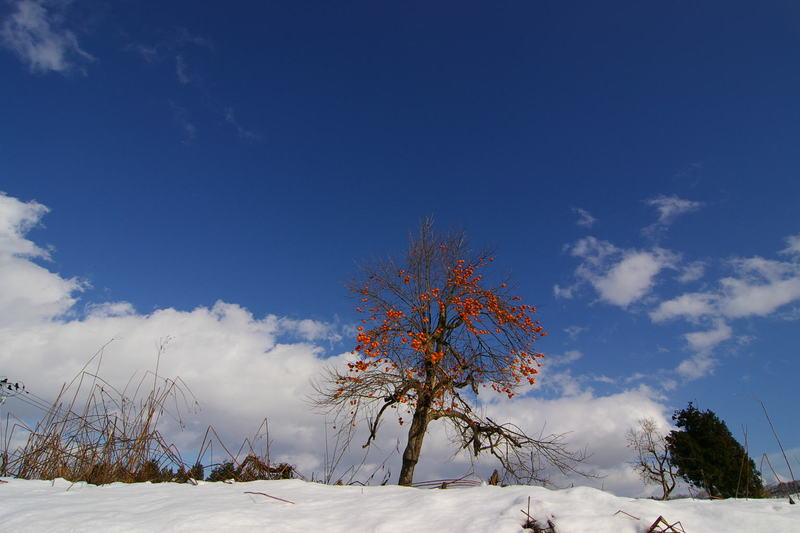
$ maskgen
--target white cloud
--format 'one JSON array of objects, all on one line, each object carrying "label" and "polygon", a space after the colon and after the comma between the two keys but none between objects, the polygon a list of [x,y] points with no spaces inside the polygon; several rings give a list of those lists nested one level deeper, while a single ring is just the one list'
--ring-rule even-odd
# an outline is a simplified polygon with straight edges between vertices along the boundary
[{"label": "white cloud", "polygon": [[800,320],[800,307],[794,307],[782,312],[777,315],[781,320],[788,321],[795,321]]},{"label": "white cloud", "polygon": [[793,262],[784,262],[757,257],[733,259],[729,262],[736,275],[720,278],[718,287],[714,292],[688,293],[662,303],[650,313],[651,320],[657,322],[680,317],[692,320],[705,316],[712,316],[730,318],[740,318],[750,316],[768,316],[783,306],[800,299],[800,264]]},{"label": "white cloud", "polygon": [[568,249],[573,256],[580,257],[583,261],[576,270],[576,274],[579,278],[589,282],[595,289],[602,300],[615,305],[626,307],[647,295],[654,285],[656,276],[665,268],[674,268],[678,258],[674,253],[658,248],[645,251],[631,250],[621,250],[609,242],[599,240],[593,237],[588,237],[579,240]]},{"label": "white cloud", "polygon": [[716,345],[732,337],[732,328],[723,321],[719,320],[714,323],[713,329],[688,333],[684,335],[691,349],[702,354],[710,353]]},{"label": "white cloud", "polygon": [[787,248],[783,249],[778,253],[789,255],[800,255],[800,234],[797,235],[789,236],[785,238],[787,244]]},{"label": "white cloud", "polygon": [[[800,448],[797,447],[766,454],[767,465],[765,465],[765,457],[761,458],[759,467],[766,484],[781,482],[788,482],[792,481],[790,469],[792,462],[796,464],[800,463]],[[791,462],[788,466],[786,461]]]},{"label": "white cloud", "polygon": [[569,335],[571,339],[575,339],[579,334],[587,329],[587,328],[574,325],[570,325],[562,330]]},{"label": "white cloud", "polygon": [[575,207],[571,209],[574,213],[578,214],[579,218],[576,222],[577,225],[588,228],[591,228],[597,220],[597,219],[590,214],[587,210],[580,208]]},{"label": "white cloud", "polygon": [[[127,302],[107,302],[86,306],[86,313],[75,313],[79,284],[33,263],[33,259],[47,254],[25,236],[25,230],[38,222],[47,208],[0,195],[0,280],[9,280],[7,290],[15,289],[13,306],[0,305],[0,367],[7,376],[24,382],[28,390],[46,399],[54,399],[61,385],[73,377],[104,342],[114,339],[105,349],[99,375],[121,390],[133,375],[140,378],[155,366],[157,347],[164,338],[171,339],[159,360],[159,375],[182,378],[200,402],[200,413],[183,412],[184,431],[172,425],[164,428],[165,437],[190,454],[198,447],[208,424],[212,424],[231,446],[237,447],[243,437],[252,433],[264,417],[269,417],[272,460],[292,462],[308,475],[322,472],[326,433],[321,415],[311,413],[305,397],[311,393],[310,383],[327,365],[340,365],[354,356],[347,353],[325,359],[322,348],[313,342],[335,340],[338,330],[332,325],[309,319],[291,319],[270,315],[259,318],[237,304],[221,302],[188,310],[165,308],[143,315]],[[566,433],[569,444],[578,449],[588,446],[594,454],[585,467],[609,477],[588,482],[625,494],[640,494],[644,487],[628,470],[629,451],[624,446],[624,431],[642,416],[664,420],[665,408],[656,395],[644,388],[608,396],[597,396],[581,386],[583,379],[574,379],[569,397],[552,400],[519,397],[509,400],[489,396],[481,409],[494,419],[515,422],[530,433]],[[443,424],[435,424],[426,440],[417,479],[459,476],[475,468],[486,477],[497,464],[489,458],[473,464],[463,453],[453,457],[454,447],[447,441]],[[364,471],[370,471],[404,439],[407,428],[388,420],[378,442],[372,448]],[[42,413],[11,397],[3,408],[29,421]],[[343,462],[348,466],[361,461],[360,437]],[[398,471],[399,453],[388,462],[394,482]],[[577,350],[564,353],[562,365],[582,357]],[[285,342],[286,334],[304,340]],[[570,479],[557,480],[566,486]]]},{"label": "white cloud", "polygon": [[678,281],[682,283],[686,283],[700,279],[704,275],[706,264],[702,261],[695,261],[684,266],[680,270],[680,274],[677,278]]},{"label": "white cloud", "polygon": [[707,375],[713,371],[719,361],[711,354],[715,347],[722,342],[730,339],[733,335],[733,330],[728,324],[721,320],[715,320],[712,329],[688,333],[684,335],[690,349],[695,352],[691,357],[681,362],[677,367],[677,371],[683,378],[691,380],[698,379]]},{"label": "white cloud", "polygon": [[66,279],[53,275],[43,267],[30,260],[33,259],[49,259],[49,253],[25,237],[25,233],[36,224],[47,211],[46,207],[33,201],[25,203],[0,192],[0,273],[0,324],[26,325],[48,321],[55,317],[61,316],[71,309],[76,300],[72,294],[83,288],[83,283],[74,278]]},{"label": "white cloud", "polygon": [[558,285],[552,288],[556,297],[571,298],[581,282],[588,282],[597,292],[601,300],[611,304],[626,307],[640,300],[649,293],[655,284],[657,275],[666,268],[675,268],[679,259],[678,255],[662,248],[653,248],[649,250],[621,249],[608,242],[592,237],[585,237],[564,248],[573,256],[583,260],[574,271],[580,282],[565,288]]},{"label": "white cloud", "polygon": [[582,258],[592,264],[602,264],[607,258],[620,252],[620,250],[610,242],[600,240],[592,236],[579,239],[573,246],[566,246],[571,255]]},{"label": "white cloud", "polygon": [[14,255],[32,258],[49,258],[47,251],[37,246],[31,241],[24,238],[26,232],[38,224],[41,218],[49,211],[47,207],[34,201],[22,202],[15,198],[10,197],[0,191],[0,255]]},{"label": "white cloud", "polygon": [[709,354],[705,353],[700,353],[682,361],[677,368],[677,372],[684,378],[689,380],[693,380],[701,378],[711,373],[717,364],[717,360]]},{"label": "white cloud", "polygon": [[552,368],[562,366],[566,366],[584,357],[584,354],[578,350],[566,350],[563,354],[551,355],[547,355],[544,365],[545,368]]},{"label": "white cloud", "polygon": [[755,315],[766,316],[783,306],[800,298],[800,264],[768,260],[758,257],[745,259],[736,259],[732,263],[740,277],[727,277],[720,280],[721,290],[723,297],[719,307],[725,316],[735,318]]},{"label": "white cloud", "polygon": [[777,281],[798,275],[800,272],[800,264],[795,262],[794,263],[769,260],[756,256],[751,258],[731,260],[731,264],[740,276],[755,280],[763,279],[769,281]]},{"label": "white cloud", "polygon": [[571,299],[574,295],[574,291],[576,288],[574,285],[566,287],[562,287],[557,284],[553,286],[554,297],[559,298]]},{"label": "white cloud", "polygon": [[[26,238],[25,231],[37,223],[48,209],[35,202],[25,202],[0,194],[0,366],[4,374],[24,382],[30,392],[52,401],[63,383],[71,379],[104,342],[114,339],[104,352],[100,375],[121,391],[130,378],[155,368],[156,347],[163,338],[172,338],[159,363],[160,375],[181,378],[201,401],[203,411],[198,415],[187,414],[188,431],[171,435],[196,448],[208,422],[235,441],[252,432],[264,416],[270,417],[272,438],[286,445],[275,450],[279,457],[316,456],[321,438],[321,419],[310,412],[304,398],[310,392],[309,383],[326,364],[335,364],[341,357],[323,359],[321,348],[311,343],[318,340],[335,341],[338,335],[334,326],[310,319],[291,319],[268,315],[260,319],[239,305],[221,302],[187,311],[168,308],[141,315],[127,302],[110,302],[88,305],[82,314],[75,310],[81,282],[64,278],[33,262],[34,258],[46,258],[46,252]],[[5,406],[23,419],[40,415],[31,406],[10,399]],[[281,338],[287,334],[302,341],[282,344]],[[305,470],[319,467],[314,461],[301,465]]]},{"label": "white cloud", "polygon": [[[634,496],[652,494],[628,464],[634,457],[626,446],[625,433],[642,418],[653,418],[662,432],[667,433],[670,428],[667,414],[670,410],[662,403],[663,398],[645,386],[610,395],[597,395],[588,391],[575,390],[573,395],[552,399],[545,399],[527,396],[510,399],[499,398],[484,405],[481,413],[496,421],[502,420],[519,426],[534,436],[556,434],[563,434],[565,442],[574,450],[586,450],[590,456],[582,466],[584,470],[600,477],[590,478],[552,473],[551,484],[556,487],[568,487],[572,484],[600,488],[619,494]],[[451,478],[474,472],[486,478],[498,465],[491,457],[483,456],[477,460],[462,450],[454,455],[447,424],[435,421],[430,427],[424,443],[415,478],[420,480]],[[391,450],[396,436],[405,437],[394,431],[396,424],[386,424],[386,433],[380,443],[382,451]],[[389,462],[393,470],[400,462]]]},{"label": "white cloud", "polygon": [[716,313],[715,303],[717,299],[716,295],[709,293],[688,293],[671,300],[662,302],[655,310],[650,312],[650,317],[655,322],[659,322],[680,317],[692,319]]},{"label": "white cloud", "polygon": [[300,336],[303,339],[309,342],[313,342],[323,340],[331,342],[337,342],[341,340],[342,336],[332,324],[315,320],[307,319],[301,319],[299,320],[287,318],[280,318],[276,324],[283,333],[293,333]]},{"label": "white cloud", "polygon": [[[796,262],[785,262],[766,259],[757,256],[749,258],[739,258],[729,261],[735,275],[720,279],[717,289],[705,292],[687,293],[661,303],[649,314],[654,323],[677,318],[682,318],[694,323],[703,320],[713,325],[709,330],[691,332],[684,335],[689,347],[695,354],[680,364],[676,370],[687,379],[696,379],[710,373],[718,362],[711,354],[717,345],[732,338],[733,332],[728,320],[754,316],[769,316],[787,304],[800,300],[800,265]],[[740,345],[753,341],[753,336],[741,335],[735,338]],[[781,253],[791,250],[793,241],[791,237],[787,239],[791,247]]]},{"label": "white cloud", "polygon": [[727,317],[743,317],[753,315],[767,316],[780,307],[800,298],[800,278],[795,278],[763,284],[753,285],[741,280],[732,278],[724,278],[721,282],[726,293],[726,298],[723,303],[722,310]]},{"label": "white cloud", "polygon": [[557,484],[567,486],[569,481],[598,487],[603,486],[607,489],[620,494],[641,494],[645,489],[637,475],[630,475],[628,462],[633,459],[630,450],[626,447],[625,434],[628,429],[634,427],[639,419],[652,418],[657,421],[659,428],[666,433],[670,425],[665,414],[668,410],[660,401],[660,396],[645,386],[606,396],[586,392],[551,400],[546,400],[529,397],[493,404],[487,408],[487,415],[493,419],[505,419],[527,428],[541,428],[546,421],[545,433],[565,433],[567,441],[575,448],[585,448],[592,455],[587,465],[604,478],[594,480],[555,479]]},{"label": "white cloud", "polygon": [[[253,430],[264,417],[270,418],[271,438],[280,443],[273,451],[280,457],[295,454],[315,454],[320,440],[320,420],[309,412],[304,399],[311,379],[319,374],[324,364],[319,347],[305,342],[280,343],[282,320],[271,315],[258,319],[239,305],[218,302],[210,308],[200,307],[190,311],[163,309],[147,315],[130,313],[131,308],[117,308],[114,313],[92,313],[80,320],[52,321],[35,326],[15,327],[12,323],[0,329],[0,362],[6,372],[25,382],[29,390],[46,398],[54,398],[61,384],[71,379],[102,343],[110,339],[115,339],[106,349],[99,375],[121,390],[133,375],[141,377],[145,371],[155,369],[156,347],[160,340],[168,337],[172,339],[159,361],[159,375],[180,377],[199,400],[202,410],[199,414],[184,413],[188,432],[171,437],[181,439],[196,449],[206,424],[213,424],[220,434],[238,442]],[[317,468],[318,462],[300,465],[304,469]]]},{"label": "white cloud", "polygon": [[4,46],[15,52],[20,59],[28,65],[31,71],[45,73],[50,71],[64,73],[79,69],[86,63],[95,60],[93,56],[81,48],[74,33],[62,27],[61,18],[48,9],[50,3],[43,0],[18,0],[14,6],[15,10],[3,23],[0,29],[0,37]]},{"label": "white cloud", "polygon": [[136,314],[135,308],[129,302],[105,302],[107,303],[93,304],[88,304],[86,311],[88,316],[104,318],[111,317],[117,317],[128,316]]},{"label": "white cloud", "polygon": [[649,252],[630,252],[618,263],[611,268],[605,275],[592,279],[592,283],[598,291],[603,299],[613,304],[625,307],[640,299],[649,292],[653,285],[655,276],[667,265],[663,258]]},{"label": "white cloud", "polygon": [[697,210],[702,207],[703,203],[679,198],[677,195],[668,196],[663,195],[647,200],[645,203],[656,208],[659,215],[657,224],[664,226],[671,224],[677,216]]}]

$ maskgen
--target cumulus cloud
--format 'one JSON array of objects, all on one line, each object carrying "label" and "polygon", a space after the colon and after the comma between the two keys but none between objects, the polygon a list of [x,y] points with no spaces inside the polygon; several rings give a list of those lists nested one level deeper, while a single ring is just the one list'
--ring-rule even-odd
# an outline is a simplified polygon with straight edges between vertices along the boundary
[{"label": "cumulus cloud", "polygon": [[603,275],[592,279],[592,283],[598,291],[603,299],[613,304],[624,307],[640,299],[649,292],[654,283],[654,277],[666,266],[662,258],[655,254],[648,252],[631,252],[626,254],[624,258]]},{"label": "cumulus cloud", "polygon": [[732,334],[732,329],[728,324],[720,320],[716,320],[713,329],[688,333],[684,335],[690,347],[700,354],[705,354],[710,353],[713,348],[720,343],[731,338]]},{"label": "cumulus cloud", "polygon": [[668,301],[661,302],[650,314],[651,320],[658,322],[674,318],[684,318],[692,320],[705,316],[713,316],[728,318],[739,318],[751,316],[768,316],[789,303],[800,300],[800,263],[771,260],[756,256],[749,258],[736,258],[728,262],[735,275],[720,279],[714,292],[687,293]]},{"label": "cumulus cloud", "polygon": [[571,210],[578,215],[578,219],[576,222],[577,225],[588,228],[591,228],[597,220],[597,219],[590,214],[587,210],[580,208],[575,207]]},{"label": "cumulus cloud", "polygon": [[82,69],[85,64],[95,60],[93,56],[81,48],[74,33],[64,27],[62,18],[50,7],[56,7],[52,3],[41,0],[19,0],[14,5],[14,11],[3,23],[0,29],[0,38],[4,46],[13,51],[33,72],[42,73],[53,72],[66,73]]},{"label": "cumulus cloud", "polygon": [[[654,248],[650,250],[620,249],[609,242],[586,236],[568,248],[571,255],[581,258],[582,262],[575,271],[578,278],[591,284],[603,301],[622,307],[626,307],[646,296],[654,286],[656,276],[665,268],[675,268],[678,258],[676,254],[660,248]],[[560,290],[555,290],[557,296]]]},{"label": "cumulus cloud", "polygon": [[329,323],[308,319],[291,319],[286,317],[278,319],[277,326],[282,332],[293,333],[308,341],[313,342],[324,340],[330,342],[337,342],[342,340],[342,336],[335,325]]},{"label": "cumulus cloud", "polygon": [[736,318],[754,315],[766,316],[783,306],[800,298],[800,264],[768,260],[758,257],[744,259],[736,259],[732,263],[739,277],[727,277],[720,280],[723,299],[720,304],[720,310],[726,316]]},{"label": "cumulus cloud", "polygon": [[[304,398],[309,392],[309,382],[328,364],[336,364],[347,355],[325,358],[317,341],[337,341],[338,335],[335,326],[310,319],[292,319],[270,315],[259,318],[237,304],[221,302],[187,311],[168,308],[141,315],[128,302],[106,302],[86,305],[84,313],[76,311],[81,282],[64,278],[33,261],[47,258],[47,252],[27,238],[26,233],[48,210],[40,204],[0,195],[0,366],[4,374],[24,382],[28,390],[45,399],[54,399],[61,385],[72,378],[103,343],[114,339],[105,349],[99,375],[121,390],[130,379],[155,368],[157,348],[166,338],[170,340],[159,361],[159,375],[181,378],[201,401],[202,413],[187,418],[187,430],[175,438],[197,447],[208,422],[235,440],[252,431],[265,416],[270,418],[272,437],[287,444],[276,451],[278,456],[305,461],[301,467],[311,469],[320,466],[312,460],[322,429],[319,417],[310,414]],[[10,401],[5,405],[21,418],[31,419],[41,414],[32,405]],[[285,343],[284,338],[296,339]]]},{"label": "cumulus cloud", "polygon": [[602,264],[606,259],[619,253],[621,251],[610,242],[600,240],[592,236],[580,239],[573,246],[567,246],[567,249],[573,256],[581,258],[592,264]]},{"label": "cumulus cloud", "polygon": [[0,191],[0,253],[4,255],[26,257],[30,258],[34,257],[49,258],[49,253],[24,237],[27,232],[38,223],[42,216],[49,211],[47,207],[35,201],[23,202],[8,196]]},{"label": "cumulus cloud", "polygon": [[[639,419],[652,418],[657,421],[659,428],[666,433],[669,427],[666,415],[667,410],[660,396],[646,386],[605,396],[586,392],[550,400],[528,397],[490,405],[487,409],[488,416],[493,418],[502,416],[521,427],[532,428],[544,428],[545,433],[565,434],[566,439],[574,446],[586,446],[591,456],[588,467],[603,478],[592,480],[580,480],[581,484],[600,486],[620,494],[641,494],[644,489],[640,481],[627,462],[633,459],[625,441],[625,434],[628,429],[634,427]],[[575,478],[554,478],[556,485],[565,486]]]},{"label": "cumulus cloud", "polygon": [[655,322],[660,322],[675,318],[680,318],[695,319],[704,316],[710,315],[715,313],[715,304],[717,299],[716,295],[709,293],[687,293],[671,300],[661,302],[657,308],[649,313],[651,319]]},{"label": "cumulus cloud", "polygon": [[[718,362],[713,353],[718,345],[732,338],[731,321],[740,318],[758,316],[770,316],[791,304],[800,301],[800,264],[795,249],[798,242],[797,236],[786,237],[787,247],[778,253],[790,257],[787,262],[757,257],[731,259],[726,262],[732,273],[700,292],[687,292],[661,302],[649,311],[649,316],[654,324],[679,319],[704,328],[681,335],[692,355],[677,367],[678,374],[687,379],[697,379],[712,372]],[[575,271],[576,282],[569,286],[554,285],[554,295],[560,298],[572,298],[581,285],[587,284],[593,287],[601,301],[624,308],[645,300],[656,285],[659,276],[666,268],[681,272],[676,280],[683,283],[697,280],[705,274],[706,262],[697,261],[681,266],[679,254],[657,247],[642,250],[620,248],[610,242],[586,236],[564,250],[581,261]],[[701,204],[668,197],[661,197],[653,201],[660,209],[659,223],[667,224],[677,215],[699,208]],[[562,375],[559,380],[570,387],[570,376]],[[783,318],[790,319],[797,314],[789,311]],[[569,389],[565,386],[561,388],[566,393]]]},{"label": "cumulus cloud", "polygon": [[684,335],[690,349],[695,352],[691,357],[681,362],[677,368],[678,374],[688,380],[698,379],[712,372],[719,361],[712,354],[713,350],[718,344],[731,338],[733,333],[732,328],[722,320],[715,320],[711,329],[701,331],[691,332]]},{"label": "cumulus cloud", "polygon": [[[482,414],[494,420],[503,420],[526,429],[532,436],[563,434],[564,440],[573,450],[586,450],[590,457],[582,466],[583,470],[599,477],[587,478],[552,472],[551,483],[553,487],[568,487],[573,484],[591,486],[623,495],[636,496],[648,495],[654,492],[644,485],[629,463],[634,459],[626,445],[625,432],[643,418],[653,418],[662,432],[667,433],[670,428],[667,414],[670,410],[662,403],[664,399],[647,387],[643,386],[614,394],[598,395],[586,390],[567,396],[551,399],[544,399],[533,396],[519,397],[510,400],[501,398],[486,403],[482,408]],[[417,468],[419,479],[439,479],[457,477],[474,471],[487,477],[497,465],[491,457],[483,456],[476,458],[463,450],[454,454],[449,427],[445,423],[434,422],[430,427]],[[402,436],[387,424],[385,439],[380,444],[383,450],[391,450],[395,439]]]},{"label": "cumulus cloud", "polygon": [[[679,364],[678,373],[689,379],[695,379],[712,371],[717,362],[712,353],[716,346],[732,337],[732,330],[728,322],[735,319],[757,316],[763,317],[773,315],[785,306],[800,299],[800,263],[771,260],[756,256],[749,258],[738,258],[727,261],[734,275],[721,278],[715,287],[705,292],[686,293],[661,303],[648,314],[653,322],[662,322],[673,319],[685,319],[692,323],[704,323],[708,325],[708,330],[691,332],[684,335],[687,345],[696,354]],[[737,338],[740,343],[748,341],[747,336]],[[788,237],[787,241],[791,250],[792,238]],[[779,253],[788,253],[784,249]]]},{"label": "cumulus cloud", "polygon": [[49,253],[25,237],[26,232],[36,224],[47,211],[46,207],[36,202],[24,202],[0,193],[0,273],[0,324],[24,325],[46,321],[62,316],[70,310],[76,301],[74,293],[80,291],[84,284],[76,278],[65,279],[52,274],[32,259],[49,259]]},{"label": "cumulus cloud", "polygon": [[739,318],[751,316],[768,316],[783,306],[800,299],[800,264],[793,262],[785,262],[765,259],[757,256],[750,258],[739,258],[731,260],[729,264],[735,275],[721,278],[715,291],[699,293],[687,293],[662,303],[650,313],[651,320],[658,322],[674,318],[685,318],[691,320],[706,316],[713,316],[729,318]]},{"label": "cumulus cloud", "polygon": [[698,353],[689,358],[682,361],[677,367],[677,371],[680,376],[688,380],[693,380],[702,378],[712,372],[718,362],[716,358],[707,353]]},{"label": "cumulus cloud", "polygon": [[[184,410],[183,427],[168,426],[163,433],[189,455],[197,450],[209,423],[234,447],[254,431],[264,417],[269,418],[272,460],[292,462],[308,475],[323,470],[325,442],[324,417],[310,411],[307,395],[311,393],[310,382],[319,377],[326,366],[344,365],[353,354],[328,354],[319,342],[335,342],[340,332],[335,325],[309,319],[267,315],[260,318],[238,304],[221,302],[188,310],[167,308],[141,314],[128,302],[101,302],[84,305],[85,312],[76,312],[81,285],[35,263],[46,258],[48,253],[25,235],[48,211],[45,206],[0,195],[0,280],[7,284],[0,291],[5,299],[0,302],[0,367],[7,376],[24,382],[28,390],[45,399],[54,399],[63,383],[75,375],[100,346],[113,339],[104,349],[99,374],[110,384],[122,390],[130,382],[135,383],[155,367],[160,345],[165,345],[158,361],[159,376],[180,377],[199,401],[200,411]],[[662,399],[644,388],[598,397],[577,378],[568,397],[546,400],[529,397],[488,397],[480,408],[495,420],[510,420],[531,433],[566,433],[569,444],[578,449],[588,446],[594,454],[585,468],[608,477],[588,482],[622,494],[641,494],[643,485],[628,467],[629,453],[623,442],[625,430],[643,416],[664,420]],[[417,470],[419,479],[458,476],[474,470],[487,476],[497,465],[489,458],[475,462],[463,452],[454,456],[443,424],[433,424]],[[386,468],[396,476],[400,459],[397,447],[407,428],[388,420],[377,443],[370,448],[364,471],[370,474],[386,456],[391,456]],[[42,413],[33,406],[11,397],[3,407],[18,417],[31,421]],[[583,355],[571,350],[553,361],[554,366],[569,364]],[[347,466],[360,463],[362,451],[357,444],[343,461]]]}]

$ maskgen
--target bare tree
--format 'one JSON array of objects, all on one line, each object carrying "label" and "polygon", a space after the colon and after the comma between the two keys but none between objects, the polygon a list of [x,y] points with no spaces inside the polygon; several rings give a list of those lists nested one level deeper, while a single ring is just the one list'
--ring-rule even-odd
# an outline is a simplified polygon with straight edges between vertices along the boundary
[{"label": "bare tree", "polygon": [[336,416],[340,425],[348,430],[361,418],[367,421],[369,433],[365,447],[374,441],[383,417],[393,411],[402,425],[404,416],[412,415],[398,483],[411,485],[429,423],[441,419],[450,423],[459,446],[475,454],[490,453],[499,459],[508,472],[528,480],[541,480],[541,464],[553,465],[563,472],[575,470],[575,465],[586,456],[568,449],[561,434],[533,438],[514,425],[499,423],[477,413],[477,395],[486,387],[513,397],[521,383],[534,384],[541,355],[532,348],[535,341],[546,334],[539,322],[533,319],[535,308],[508,294],[506,283],[485,288],[482,270],[494,261],[486,253],[472,255],[467,248],[464,233],[437,235],[432,231],[432,221],[424,221],[417,236],[412,238],[404,261],[389,259],[373,264],[349,287],[361,301],[356,310],[364,314],[353,353],[358,355],[345,373],[333,368],[317,386],[316,406]]},{"label": "bare tree", "polygon": [[661,500],[667,500],[674,489],[678,475],[676,466],[672,464],[671,458],[665,436],[659,433],[655,421],[651,418],[639,419],[637,427],[629,429],[627,436],[628,446],[634,450],[637,456],[633,464],[646,484],[660,485],[662,491]]}]

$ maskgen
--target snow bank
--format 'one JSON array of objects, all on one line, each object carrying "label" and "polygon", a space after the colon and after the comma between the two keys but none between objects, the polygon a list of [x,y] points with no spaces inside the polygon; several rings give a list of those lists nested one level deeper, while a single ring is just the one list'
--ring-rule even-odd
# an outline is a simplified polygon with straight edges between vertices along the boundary
[{"label": "snow bank", "polygon": [[[93,532],[197,531],[342,532],[521,532],[528,496],[531,500],[531,514],[543,523],[551,518],[559,533],[642,533],[660,514],[671,522],[680,521],[687,533],[704,533],[730,531],[800,533],[800,505],[790,505],[785,499],[708,501],[683,499],[666,502],[618,497],[602,491],[585,487],[557,490],[526,486],[457,488],[445,490],[382,486],[375,487],[329,486],[297,480],[251,482],[247,483],[153,484],[148,483],[96,486],[59,480],[51,481],[6,479],[7,483],[0,483],[0,522],[4,531]],[[261,495],[246,492],[260,492],[295,503],[286,503]]]}]

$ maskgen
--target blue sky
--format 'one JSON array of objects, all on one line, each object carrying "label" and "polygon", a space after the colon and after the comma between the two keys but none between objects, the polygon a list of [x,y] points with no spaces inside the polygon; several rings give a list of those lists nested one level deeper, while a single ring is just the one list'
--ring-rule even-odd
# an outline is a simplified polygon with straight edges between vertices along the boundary
[{"label": "blue sky", "polygon": [[[0,190],[7,271],[4,336],[31,334],[25,366],[8,346],[0,349],[3,373],[38,385],[26,375],[53,364],[68,373],[111,336],[119,336],[120,371],[135,367],[135,351],[165,336],[191,335],[192,320],[209,320],[227,346],[252,343],[251,351],[229,355],[237,361],[251,361],[287,346],[313,368],[350,350],[354,307],[343,286],[363,260],[401,252],[421,218],[433,215],[440,229],[463,228],[477,247],[495,247],[497,274],[510,273],[521,297],[537,306],[550,335],[541,346],[552,362],[532,396],[550,402],[550,418],[570,420],[589,431],[599,420],[568,417],[600,404],[623,426],[643,413],[668,421],[669,414],[691,400],[720,414],[738,438],[746,425],[754,457],[778,451],[753,395],[765,401],[787,448],[800,449],[790,398],[800,370],[797,354],[800,301],[800,199],[798,128],[800,121],[800,7],[790,2],[617,3],[513,2],[490,6],[480,3],[301,3],[249,2],[230,4],[12,0],[0,6],[3,124],[0,128]],[[619,475],[617,491],[633,491],[623,452],[598,467]],[[176,370],[185,373],[192,359],[176,345]],[[226,366],[215,378],[236,380],[238,374]],[[309,376],[298,376],[297,395]],[[38,390],[55,386],[56,374]]]}]

